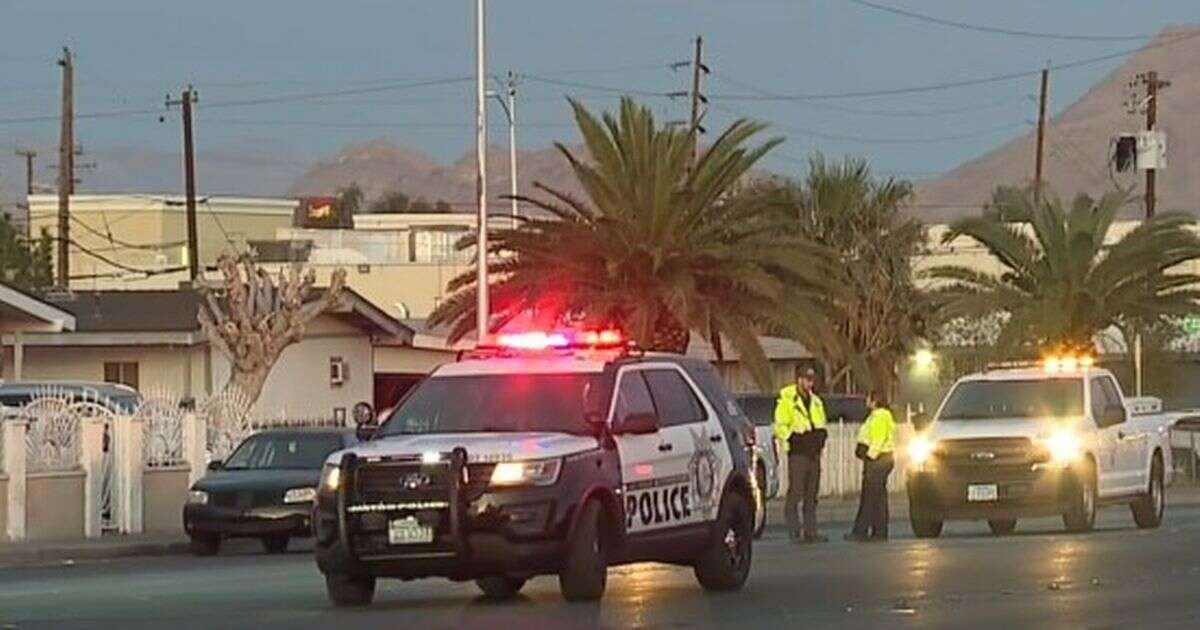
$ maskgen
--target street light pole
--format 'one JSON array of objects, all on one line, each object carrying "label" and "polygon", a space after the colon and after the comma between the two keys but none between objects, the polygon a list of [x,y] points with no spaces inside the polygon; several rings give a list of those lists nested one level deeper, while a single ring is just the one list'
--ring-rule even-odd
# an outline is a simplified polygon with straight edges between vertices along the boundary
[{"label": "street light pole", "polygon": [[509,142],[511,217],[515,228],[519,214],[518,202],[516,198],[518,193],[517,174],[516,125],[516,109],[515,105],[516,87],[516,79],[514,74],[510,71],[506,82],[502,84],[505,94],[505,98],[501,98],[500,93],[496,91],[489,91],[488,96],[494,97],[498,101],[505,113],[509,124]]},{"label": "street light pole", "polygon": [[477,197],[478,211],[476,267],[477,314],[476,329],[477,344],[483,344],[489,331],[490,316],[487,262],[488,252],[487,170],[486,166],[487,136],[486,94],[485,86],[486,74],[486,25],[485,0],[476,0],[476,84],[477,178]]}]

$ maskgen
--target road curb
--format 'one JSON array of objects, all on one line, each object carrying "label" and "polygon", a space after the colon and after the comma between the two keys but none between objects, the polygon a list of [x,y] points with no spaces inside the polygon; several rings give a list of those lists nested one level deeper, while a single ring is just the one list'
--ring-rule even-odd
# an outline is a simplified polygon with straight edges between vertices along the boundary
[{"label": "road curb", "polygon": [[16,549],[5,549],[6,544],[0,544],[0,567],[72,563],[76,561],[86,561],[138,557],[147,557],[183,554],[189,552],[189,543],[184,540],[167,542],[141,542],[122,544],[97,544],[91,545],[72,542],[62,546],[41,546],[30,548],[22,548],[23,544],[15,544]]}]

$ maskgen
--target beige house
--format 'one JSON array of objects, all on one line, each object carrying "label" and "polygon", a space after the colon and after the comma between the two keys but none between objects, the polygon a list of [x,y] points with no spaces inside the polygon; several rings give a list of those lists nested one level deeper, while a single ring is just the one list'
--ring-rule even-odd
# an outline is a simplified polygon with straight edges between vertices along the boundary
[{"label": "beige house", "polygon": [[[145,281],[167,270],[185,268],[188,261],[185,199],[176,195],[128,194],[77,194],[71,196],[69,225],[71,286],[78,289],[137,288],[171,288],[177,285],[180,276],[149,284]],[[291,199],[223,196],[199,196],[197,200],[197,226],[199,259],[202,266],[212,266],[222,252],[245,252],[249,240],[274,238],[276,231],[291,225],[299,202]],[[53,237],[59,237],[57,195],[35,194],[29,196],[30,232],[35,236],[44,230]]]},{"label": "beige house", "polygon": [[[21,333],[21,352],[7,353],[2,364],[3,374],[30,380],[80,380],[121,382],[145,392],[166,391],[184,398],[201,399],[219,390],[231,371],[228,360],[208,343],[197,323],[198,294],[188,289],[154,291],[80,291],[48,298],[48,306],[75,319],[72,328]],[[374,400],[374,349],[376,342],[402,346],[411,341],[412,331],[351,290],[340,306],[309,324],[304,340],[286,349],[271,373],[255,409],[257,415],[275,417],[337,417],[348,414],[355,403]]]}]

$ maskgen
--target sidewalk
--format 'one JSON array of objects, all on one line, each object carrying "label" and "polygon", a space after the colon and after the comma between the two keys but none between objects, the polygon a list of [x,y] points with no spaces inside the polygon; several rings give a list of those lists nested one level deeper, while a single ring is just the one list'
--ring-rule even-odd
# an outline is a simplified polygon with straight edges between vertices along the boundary
[{"label": "sidewalk", "polygon": [[[60,564],[84,561],[183,554],[188,552],[188,541],[182,534],[147,534],[130,536],[110,534],[94,540],[48,541],[12,543],[0,543],[0,567]],[[857,508],[856,498],[825,498],[820,503],[820,521],[830,526],[843,526],[853,521]],[[1182,481],[1167,489],[1168,513],[1170,506],[1200,506],[1200,485]],[[892,521],[907,520],[909,506],[903,496],[893,493],[889,502]],[[782,500],[773,500],[768,505],[768,530],[782,530],[781,518]]]}]

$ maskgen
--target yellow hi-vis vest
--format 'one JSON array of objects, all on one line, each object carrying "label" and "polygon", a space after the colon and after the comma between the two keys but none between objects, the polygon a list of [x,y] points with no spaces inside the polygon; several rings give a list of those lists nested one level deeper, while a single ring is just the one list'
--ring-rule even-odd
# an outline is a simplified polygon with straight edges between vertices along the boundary
[{"label": "yellow hi-vis vest", "polygon": [[823,429],[827,423],[826,414],[823,402],[820,397],[813,393],[809,395],[809,404],[806,410],[802,404],[797,386],[793,384],[784,387],[780,390],[775,409],[773,431],[775,438],[782,443],[785,451],[790,437],[794,434],[802,434],[814,429]]},{"label": "yellow hi-vis vest", "polygon": [[858,443],[868,446],[868,458],[875,459],[884,454],[893,452],[895,444],[896,424],[892,413],[888,409],[880,407],[870,413],[860,428],[858,436]]}]

